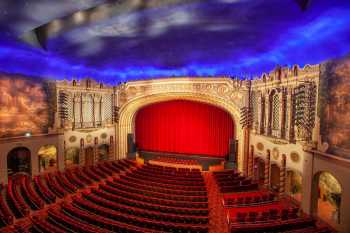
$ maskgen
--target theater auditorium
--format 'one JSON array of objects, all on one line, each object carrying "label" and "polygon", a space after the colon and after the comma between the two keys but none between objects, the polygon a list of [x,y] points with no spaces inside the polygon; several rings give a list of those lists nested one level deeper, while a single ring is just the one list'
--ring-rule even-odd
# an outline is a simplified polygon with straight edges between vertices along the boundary
[{"label": "theater auditorium", "polygon": [[0,233],[161,233],[350,233],[350,1],[343,0],[85,0],[0,0]]}]

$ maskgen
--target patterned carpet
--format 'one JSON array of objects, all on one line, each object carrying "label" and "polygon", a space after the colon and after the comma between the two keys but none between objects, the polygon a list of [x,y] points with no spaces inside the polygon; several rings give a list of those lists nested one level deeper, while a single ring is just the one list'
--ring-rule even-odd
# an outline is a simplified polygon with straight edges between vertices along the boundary
[{"label": "patterned carpet", "polygon": [[205,172],[204,175],[203,173],[208,193],[209,205],[210,212],[209,210],[209,233],[228,233],[228,225],[226,215],[226,213],[222,204],[222,195],[219,191],[218,187],[214,179],[214,178],[210,172]]}]

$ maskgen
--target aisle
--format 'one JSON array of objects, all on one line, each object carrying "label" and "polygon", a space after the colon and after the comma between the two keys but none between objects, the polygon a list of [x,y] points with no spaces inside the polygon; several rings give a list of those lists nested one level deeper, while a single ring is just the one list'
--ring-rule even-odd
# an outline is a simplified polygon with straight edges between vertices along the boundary
[{"label": "aisle", "polygon": [[219,191],[218,187],[213,177],[211,172],[203,172],[203,174],[207,189],[209,202],[209,225],[210,225],[209,229],[209,233],[228,233],[228,224],[226,218],[226,214],[224,208],[222,204],[222,195]]}]

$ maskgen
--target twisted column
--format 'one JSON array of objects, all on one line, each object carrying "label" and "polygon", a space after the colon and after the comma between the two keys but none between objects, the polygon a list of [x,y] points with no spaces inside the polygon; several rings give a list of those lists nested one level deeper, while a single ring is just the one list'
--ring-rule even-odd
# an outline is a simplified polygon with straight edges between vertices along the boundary
[{"label": "twisted column", "polygon": [[271,160],[270,155],[271,157],[270,153],[270,150],[267,150],[266,161],[265,161],[264,178],[264,186],[267,188],[269,188],[270,182],[270,158]]},{"label": "twisted column", "polygon": [[98,137],[95,137],[94,140],[94,153],[93,151],[94,155],[94,163],[97,163],[99,161],[98,148]]},{"label": "twisted column", "polygon": [[110,136],[109,151],[109,156],[108,160],[114,160],[114,140],[113,136]]},{"label": "twisted column", "polygon": [[286,177],[286,155],[284,154],[282,154],[282,158],[280,172],[280,180],[279,191],[279,195],[282,196],[285,194]]},{"label": "twisted column", "polygon": [[84,144],[84,140],[83,137],[80,141],[79,157],[79,164],[81,165],[85,165],[85,151]]},{"label": "twisted column", "polygon": [[249,177],[253,178],[254,174],[254,169],[253,171],[254,167],[254,146],[252,146],[251,145],[250,150],[248,161],[248,177]]}]

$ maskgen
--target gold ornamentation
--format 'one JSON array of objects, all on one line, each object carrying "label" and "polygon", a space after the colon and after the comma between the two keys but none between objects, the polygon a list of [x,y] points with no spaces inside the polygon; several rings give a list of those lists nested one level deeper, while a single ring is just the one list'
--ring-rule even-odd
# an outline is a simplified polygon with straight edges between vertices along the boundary
[{"label": "gold ornamentation", "polygon": [[100,139],[106,139],[108,135],[106,134],[108,133],[102,133],[100,137],[102,138]]},{"label": "gold ornamentation", "polygon": [[279,156],[279,152],[277,148],[273,148],[272,153],[272,157],[276,160],[278,160]]},{"label": "gold ornamentation", "polygon": [[257,142],[257,146],[256,144],[258,150],[261,151],[265,150],[264,149],[264,144],[260,142],[258,144]]},{"label": "gold ornamentation", "polygon": [[74,143],[77,139],[77,137],[75,136],[70,136],[69,138],[69,142],[72,143]]},{"label": "gold ornamentation", "polygon": [[87,143],[91,143],[93,139],[92,134],[91,136],[90,134],[86,136],[86,141]]},{"label": "gold ornamentation", "polygon": [[300,161],[300,157],[298,153],[296,152],[291,152],[290,157],[293,162],[298,163]]}]

